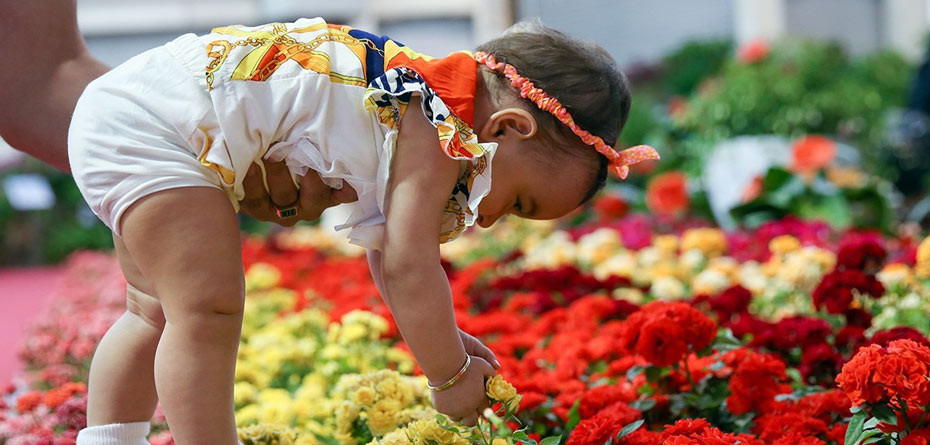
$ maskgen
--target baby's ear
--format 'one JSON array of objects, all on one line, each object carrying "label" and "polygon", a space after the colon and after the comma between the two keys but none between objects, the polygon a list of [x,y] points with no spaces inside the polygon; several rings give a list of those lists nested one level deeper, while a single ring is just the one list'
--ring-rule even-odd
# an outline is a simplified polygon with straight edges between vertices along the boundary
[{"label": "baby's ear", "polygon": [[525,140],[534,137],[538,129],[537,122],[533,115],[529,112],[521,108],[512,107],[499,110],[492,114],[479,133],[479,138],[486,140],[493,140],[502,137],[510,136]]}]

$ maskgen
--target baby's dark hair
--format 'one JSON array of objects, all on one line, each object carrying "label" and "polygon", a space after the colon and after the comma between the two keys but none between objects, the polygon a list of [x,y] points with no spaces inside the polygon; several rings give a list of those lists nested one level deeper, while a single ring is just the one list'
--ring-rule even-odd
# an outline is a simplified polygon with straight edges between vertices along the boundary
[{"label": "baby's dark hair", "polygon": [[[477,50],[491,54],[499,61],[513,65],[517,71],[549,95],[558,99],[581,128],[601,138],[609,145],[614,146],[629,114],[631,97],[627,80],[612,57],[599,45],[574,39],[537,21],[528,21],[515,24],[500,37],[478,46]],[[606,184],[608,161],[592,147],[583,143],[569,128],[549,113],[541,110],[529,100],[520,97],[518,92],[501,73],[483,69],[484,78],[493,100],[498,103],[511,96],[520,99],[538,122],[537,136],[548,147],[554,147],[559,154],[582,157],[598,164],[596,175],[583,201],[587,202]],[[545,159],[558,162],[565,160],[562,156],[553,157],[551,153],[540,153]]]}]

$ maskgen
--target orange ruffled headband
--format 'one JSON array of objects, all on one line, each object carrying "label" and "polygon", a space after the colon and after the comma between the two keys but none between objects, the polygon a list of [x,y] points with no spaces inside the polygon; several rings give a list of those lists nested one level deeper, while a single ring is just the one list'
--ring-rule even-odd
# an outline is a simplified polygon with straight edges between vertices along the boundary
[{"label": "orange ruffled headband", "polygon": [[603,141],[603,139],[584,130],[577,125],[570,114],[560,102],[535,86],[530,80],[520,75],[512,65],[497,61],[493,55],[479,51],[474,54],[475,60],[479,63],[483,63],[492,70],[500,72],[510,81],[512,86],[519,89],[521,97],[531,100],[540,109],[550,113],[574,132],[585,143],[592,146],[608,159],[610,169],[622,179],[626,178],[629,172],[629,166],[645,160],[659,160],[659,155],[653,147],[646,145],[635,146],[618,152]]}]

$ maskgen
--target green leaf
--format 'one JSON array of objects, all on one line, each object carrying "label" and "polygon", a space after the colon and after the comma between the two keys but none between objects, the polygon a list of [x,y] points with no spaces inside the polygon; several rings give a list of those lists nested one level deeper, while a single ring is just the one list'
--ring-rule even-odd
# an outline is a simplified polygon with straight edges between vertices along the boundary
[{"label": "green leaf", "polygon": [[636,365],[631,367],[630,367],[626,373],[626,377],[628,381],[631,381],[645,370],[645,367],[641,365]]},{"label": "green leaf", "polygon": [[615,438],[618,439],[630,434],[639,428],[644,423],[644,419],[640,419],[625,426],[620,431]]},{"label": "green leaf", "polygon": [[629,406],[642,412],[647,411],[654,407],[657,402],[653,399],[640,399],[642,400],[637,400],[629,404]]},{"label": "green leaf", "polygon": [[565,431],[570,432],[580,421],[580,412],[579,414],[580,399],[578,399],[572,406],[568,414],[568,420],[565,426]]},{"label": "green leaf", "polygon": [[872,412],[875,417],[882,422],[887,423],[891,425],[897,425],[897,416],[892,408],[885,404],[877,404],[872,406]]},{"label": "green leaf", "polygon": [[649,366],[645,371],[648,382],[656,382],[661,377],[663,369],[659,367],[655,366]]},{"label": "green leaf", "polygon": [[560,435],[558,436],[553,436],[544,438],[539,444],[540,445],[556,445],[560,443],[562,436]]},{"label": "green leaf", "polygon": [[844,445],[857,445],[863,433],[863,425],[866,419],[867,414],[864,409],[854,415],[850,420],[844,440]]}]

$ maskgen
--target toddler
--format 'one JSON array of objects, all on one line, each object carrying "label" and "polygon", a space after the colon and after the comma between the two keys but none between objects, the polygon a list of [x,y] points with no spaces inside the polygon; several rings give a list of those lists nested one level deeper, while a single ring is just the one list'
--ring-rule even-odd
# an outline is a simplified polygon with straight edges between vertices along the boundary
[{"label": "toddler", "polygon": [[[472,426],[486,404],[484,381],[495,369],[456,327],[448,282],[440,264],[439,244],[455,238],[469,225],[489,226],[506,214],[535,219],[560,218],[588,200],[603,186],[609,169],[624,178],[631,163],[659,157],[647,146],[616,152],[608,143],[616,140],[629,112],[630,98],[625,78],[605,50],[536,24],[519,25],[472,53],[462,51],[437,60],[418,53],[389,38],[312,18],[292,23],[218,28],[204,36],[187,35],[133,58],[89,84],[77,104],[69,131],[69,158],[75,179],[90,207],[114,232],[117,254],[128,283],[128,312],[108,332],[95,353],[89,380],[88,424],[77,443],[144,443],[155,402],[160,401],[177,444],[236,444],[232,387],[245,296],[236,213],[245,174],[253,162],[283,160],[298,184],[312,170],[334,189],[349,184],[359,196],[345,224],[351,242],[367,248],[371,271],[402,335],[428,379],[436,410]],[[285,218],[294,213],[295,203],[277,210]]]}]

